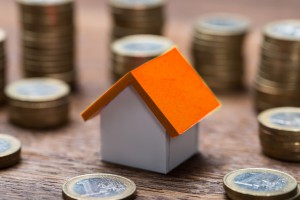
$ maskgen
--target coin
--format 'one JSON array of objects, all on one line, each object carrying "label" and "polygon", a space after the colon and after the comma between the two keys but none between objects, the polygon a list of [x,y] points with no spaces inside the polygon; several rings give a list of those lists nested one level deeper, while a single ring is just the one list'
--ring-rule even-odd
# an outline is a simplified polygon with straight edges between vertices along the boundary
[{"label": "coin", "polygon": [[[254,104],[257,111],[263,111],[263,110],[275,107],[291,106],[295,106],[299,107],[300,105],[299,101],[294,99],[300,99],[299,93],[300,89],[299,83],[300,79],[299,73],[300,69],[300,58],[299,54],[300,40],[300,20],[280,20],[282,21],[277,21],[267,24],[263,30],[264,40],[261,46],[261,61],[256,78],[256,83],[254,86],[255,92],[253,93],[255,102]],[[272,98],[275,91],[281,98]],[[293,98],[289,98],[289,96],[293,96]]]},{"label": "coin", "polygon": [[110,0],[108,4],[110,8],[113,23],[111,37],[113,42],[116,39],[121,38],[125,36],[139,34],[152,34],[161,35],[163,31],[164,23],[165,19],[164,12],[165,0],[141,0],[143,1],[137,0]]},{"label": "coin", "polygon": [[124,75],[135,68],[156,57],[160,55],[168,50],[173,46],[173,42],[169,39],[165,37],[161,36],[151,35],[132,35],[134,36],[129,36],[119,39],[112,43],[111,47],[112,55],[111,63],[112,67],[112,75],[114,76],[114,80],[117,80]]},{"label": "coin", "polygon": [[[75,11],[74,6],[75,2],[71,0],[17,0],[20,10],[20,15],[22,31],[21,41],[22,49],[22,60],[23,71],[26,77],[32,77],[31,74],[37,74],[41,77],[52,77],[52,74],[64,73],[72,73],[76,70],[75,39],[76,41],[76,25],[74,19]],[[70,82],[69,77],[64,76],[60,76],[60,80],[61,80],[69,84],[73,90],[77,80],[74,76]]]},{"label": "coin", "polygon": [[271,169],[257,168],[249,168],[245,169],[241,169],[233,171],[225,175],[223,180],[224,188],[227,194],[231,199],[236,200],[254,200],[252,199],[261,200],[270,199],[275,200],[279,200],[292,198],[296,196],[298,192],[298,187],[296,179],[288,174],[283,172]]},{"label": "coin", "polygon": [[9,120],[14,124],[18,125],[22,127],[31,128],[51,128],[59,126],[64,124],[68,122],[69,116],[69,97],[70,89],[68,85],[62,81],[56,79],[44,78],[29,78],[27,79],[20,80],[10,84],[5,88],[5,93],[8,98],[9,112]]},{"label": "coin", "polygon": [[16,164],[20,161],[21,153],[21,144],[19,140],[12,136],[4,134],[0,134],[0,168],[6,168],[12,166]]},{"label": "coin", "polygon": [[133,198],[136,190],[136,186],[134,182],[124,177],[116,175],[110,174],[99,173],[97,174],[90,174],[78,176],[71,179],[66,182],[62,187],[63,198],[66,200],[97,200],[114,200],[129,199]]},{"label": "coin", "polygon": [[[243,87],[244,62],[242,50],[244,38],[249,28],[250,24],[246,18],[235,14],[223,13],[217,13],[201,17],[195,22],[194,29],[194,34],[191,49],[193,57],[193,62],[197,71],[212,89],[219,92],[227,92],[239,90]],[[229,73],[224,73],[225,70]]]}]

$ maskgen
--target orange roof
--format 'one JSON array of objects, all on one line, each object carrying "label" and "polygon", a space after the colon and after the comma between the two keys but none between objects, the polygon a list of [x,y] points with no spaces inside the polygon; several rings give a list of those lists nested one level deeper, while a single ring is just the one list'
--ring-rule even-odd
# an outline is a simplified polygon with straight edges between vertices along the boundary
[{"label": "orange roof", "polygon": [[192,67],[184,58],[175,47],[166,53],[144,64],[128,73],[117,82],[107,91],[86,109],[82,114],[83,119],[87,120],[98,114],[101,110],[125,88],[129,85],[133,86],[160,122],[165,128],[167,133],[174,137],[175,137],[183,133],[197,123],[209,113],[220,105],[215,96]]}]

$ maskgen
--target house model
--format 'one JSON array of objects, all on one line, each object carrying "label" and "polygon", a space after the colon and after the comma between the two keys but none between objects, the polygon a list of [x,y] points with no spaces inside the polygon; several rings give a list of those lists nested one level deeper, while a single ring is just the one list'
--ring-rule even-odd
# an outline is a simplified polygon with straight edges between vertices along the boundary
[{"label": "house model", "polygon": [[183,57],[177,49],[174,48],[164,54],[144,64],[128,73],[117,82],[82,113],[83,120],[87,120],[95,116],[100,112],[101,150],[101,158],[105,161],[147,170],[166,174],[180,164],[198,152],[198,143],[199,121],[210,112],[219,106],[219,102],[197,73]]}]

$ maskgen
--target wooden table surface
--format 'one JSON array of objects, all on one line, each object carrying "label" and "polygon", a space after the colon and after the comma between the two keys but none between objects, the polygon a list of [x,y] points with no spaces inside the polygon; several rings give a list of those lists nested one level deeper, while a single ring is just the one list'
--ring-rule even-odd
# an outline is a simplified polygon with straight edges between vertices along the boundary
[{"label": "wooden table surface", "polygon": [[[17,199],[37,200],[42,199],[61,199],[61,186],[67,179],[81,174],[102,172],[123,175],[133,180],[137,185],[137,199],[226,199],[222,185],[222,177],[229,171],[246,167],[269,167],[287,172],[293,175],[300,181],[300,164],[283,162],[264,157],[259,146],[256,118],[252,108],[250,95],[246,92],[240,94],[224,95],[219,97],[223,105],[218,111],[204,120],[201,129],[200,154],[195,156],[167,175],[163,175],[101,162],[99,158],[99,120],[96,119],[84,124],[79,115],[84,108],[109,87],[109,43],[110,21],[106,1],[98,0],[78,1],[77,5],[78,55],[78,69],[80,77],[80,91],[72,96],[72,110],[71,124],[62,128],[50,131],[34,131],[23,129],[11,125],[7,122],[6,107],[0,109],[0,132],[7,133],[18,137],[23,143],[22,162],[14,167],[0,171],[0,200]],[[178,0],[169,0],[167,11],[168,23],[166,29],[166,35],[175,41],[186,56],[189,57],[189,49],[191,38],[193,21],[199,15],[217,11],[236,12],[248,16],[253,22],[253,28],[246,42],[247,68],[246,82],[249,87],[254,76],[258,60],[260,36],[259,30],[263,24],[273,20],[288,18],[300,18],[300,1],[296,0],[241,0],[237,1],[221,0],[190,0],[186,1]],[[8,77],[10,82],[21,77],[19,35],[18,10],[15,1],[11,0],[0,1],[0,26],[8,32],[8,47],[7,51],[9,56]]]}]

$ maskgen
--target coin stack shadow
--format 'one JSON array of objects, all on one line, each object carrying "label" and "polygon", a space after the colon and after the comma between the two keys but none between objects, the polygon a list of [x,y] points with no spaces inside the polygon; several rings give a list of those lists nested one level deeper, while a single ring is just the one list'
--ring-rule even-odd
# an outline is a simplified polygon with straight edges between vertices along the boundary
[{"label": "coin stack shadow", "polygon": [[273,108],[266,110],[259,114],[258,118],[259,124],[259,135],[260,141],[262,148],[263,153],[268,156],[281,160],[289,161],[300,162],[300,108],[292,107],[279,107],[277,108]]},{"label": "coin stack shadow", "polygon": [[69,120],[69,96],[70,90],[68,85],[64,82],[60,80],[49,78],[27,78],[12,83],[6,86],[5,93],[8,99],[8,111],[9,121],[14,124],[22,127],[36,129],[44,129],[55,128],[62,125],[66,124]]},{"label": "coin stack shadow", "polygon": [[59,79],[66,82],[73,88],[75,88],[76,84],[75,53],[75,42],[74,5],[73,0],[55,1],[36,1],[18,0],[22,29],[22,62],[24,74],[27,77],[49,77]]},{"label": "coin stack shadow", "polygon": [[243,88],[244,59],[243,58],[243,44],[245,36],[249,27],[249,21],[242,16],[223,13],[217,13],[212,15],[201,17],[195,23],[192,45],[192,53],[194,65],[198,72],[212,89],[217,92],[229,92],[239,90]]},{"label": "coin stack shadow", "polygon": [[4,89],[6,81],[6,75],[5,77],[6,69],[6,63],[7,61],[5,49],[6,37],[6,35],[4,31],[0,29],[0,104],[4,103],[6,98],[5,97],[4,93]]},{"label": "coin stack shadow", "polygon": [[113,26],[112,29],[112,35],[111,37],[112,41],[119,38],[130,35],[141,34],[145,34],[162,35],[165,18],[164,13],[165,0],[134,1],[114,0],[110,0],[109,5],[112,15]]},{"label": "coin stack shadow", "polygon": [[264,36],[264,40],[262,44],[261,60],[254,87],[254,105],[257,111],[261,111],[269,108],[285,106],[291,106],[300,107],[300,30],[300,20],[284,20],[271,23],[266,25],[263,32]]},{"label": "coin stack shadow", "polygon": [[153,35],[133,35],[131,36],[127,36],[117,40],[112,43],[111,48],[112,53],[111,58],[111,64],[112,70],[113,80],[116,81],[130,71],[150,60],[160,55],[168,50],[173,46],[173,42],[169,39],[165,37],[161,36]]}]

